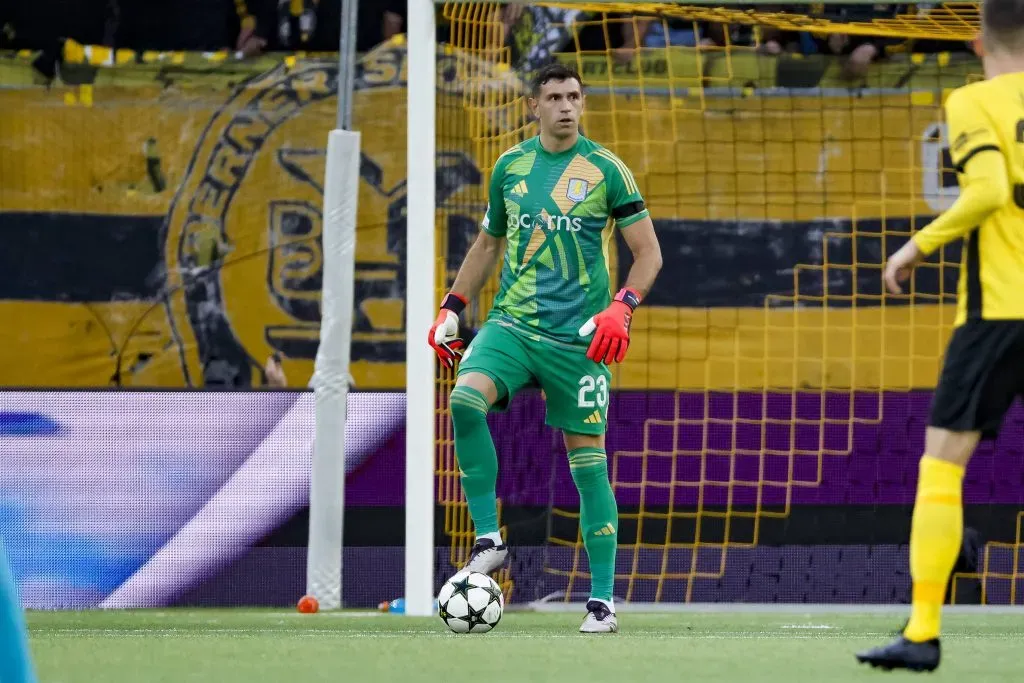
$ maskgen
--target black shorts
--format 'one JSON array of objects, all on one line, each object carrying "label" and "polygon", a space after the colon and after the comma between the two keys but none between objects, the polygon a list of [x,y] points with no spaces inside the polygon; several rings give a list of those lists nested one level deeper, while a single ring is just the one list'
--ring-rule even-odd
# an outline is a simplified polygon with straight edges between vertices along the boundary
[{"label": "black shorts", "polygon": [[983,439],[996,439],[1003,420],[1015,397],[1024,394],[1024,320],[971,320],[956,328],[947,347],[942,369],[932,403],[929,425],[957,432],[980,431]]}]

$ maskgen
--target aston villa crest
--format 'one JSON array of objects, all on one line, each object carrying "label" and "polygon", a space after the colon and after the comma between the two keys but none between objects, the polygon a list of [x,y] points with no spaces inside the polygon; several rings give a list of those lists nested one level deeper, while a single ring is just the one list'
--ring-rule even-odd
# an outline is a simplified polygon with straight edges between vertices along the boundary
[{"label": "aston villa crest", "polygon": [[567,198],[575,202],[582,202],[586,197],[589,185],[587,180],[577,178],[573,178],[569,180],[566,193]]}]

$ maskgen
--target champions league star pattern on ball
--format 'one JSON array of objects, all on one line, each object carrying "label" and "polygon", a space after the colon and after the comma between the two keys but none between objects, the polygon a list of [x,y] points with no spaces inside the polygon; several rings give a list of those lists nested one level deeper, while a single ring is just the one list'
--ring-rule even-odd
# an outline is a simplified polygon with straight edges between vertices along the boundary
[{"label": "champions league star pattern on ball", "polygon": [[503,593],[497,583],[486,574],[462,571],[450,578],[441,589],[438,599],[438,615],[454,633],[486,633],[493,629],[500,621],[504,607]]}]

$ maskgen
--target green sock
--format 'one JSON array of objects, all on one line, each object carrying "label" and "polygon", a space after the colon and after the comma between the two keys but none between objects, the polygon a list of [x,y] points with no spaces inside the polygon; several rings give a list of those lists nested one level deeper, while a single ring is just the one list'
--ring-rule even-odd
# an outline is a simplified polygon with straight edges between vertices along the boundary
[{"label": "green sock", "polygon": [[464,386],[457,386],[451,391],[450,408],[454,429],[456,454],[461,474],[461,481],[477,536],[498,532],[496,493],[496,484],[498,468],[497,456],[486,419],[489,408],[486,398],[480,391]]},{"label": "green sock", "polygon": [[601,448],[586,447],[572,450],[568,455],[571,473],[580,495],[581,505],[581,530],[589,560],[592,581],[591,598],[609,601],[613,598],[616,553],[617,549],[617,529],[618,519],[616,502],[609,478],[605,451]]}]

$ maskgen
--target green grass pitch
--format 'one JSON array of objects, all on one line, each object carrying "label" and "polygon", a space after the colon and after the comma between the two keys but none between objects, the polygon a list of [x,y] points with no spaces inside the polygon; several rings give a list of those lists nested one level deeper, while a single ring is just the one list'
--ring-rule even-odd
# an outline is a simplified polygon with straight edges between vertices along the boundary
[{"label": "green grass pitch", "polygon": [[[42,683],[132,683],[202,681],[217,683],[416,682],[479,681],[483,683],[682,681],[745,683],[834,683],[911,678],[912,674],[874,671],[854,662],[853,652],[886,641],[903,618],[892,614],[805,613],[632,613],[620,607],[620,634],[586,636],[576,632],[583,614],[506,613],[496,630],[486,635],[453,635],[438,620],[379,614],[342,612],[307,615],[278,610],[177,610],[37,612],[29,613],[32,647]],[[1024,680],[1024,609],[1021,614],[953,614],[945,617],[944,664],[926,680],[993,683]]]}]

